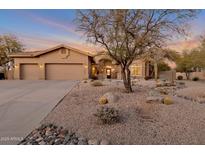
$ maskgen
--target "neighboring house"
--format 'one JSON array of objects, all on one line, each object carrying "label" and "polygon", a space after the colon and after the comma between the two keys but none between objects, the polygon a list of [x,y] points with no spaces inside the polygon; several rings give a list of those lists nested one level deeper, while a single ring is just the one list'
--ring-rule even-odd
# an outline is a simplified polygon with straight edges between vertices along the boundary
[{"label": "neighboring house", "polygon": [[[31,80],[81,80],[91,78],[95,78],[102,79],[106,78],[121,79],[120,66],[116,63],[107,55],[103,52],[96,54],[79,50],[66,45],[58,45],[58,46],[45,50],[33,52],[26,52],[15,54],[9,56],[14,59],[14,79]],[[131,74],[133,78],[140,77],[145,77],[150,75],[150,68],[152,68],[150,64],[141,60],[137,60],[132,63],[131,69]]]},{"label": "neighboring house", "polygon": [[[199,71],[191,72],[190,75],[190,79],[191,79],[195,77],[197,77],[202,80],[205,80],[205,70],[201,70]],[[184,78],[182,79],[187,79],[186,74],[185,73],[177,72],[176,74],[176,78],[178,78],[178,76],[182,76]]]}]

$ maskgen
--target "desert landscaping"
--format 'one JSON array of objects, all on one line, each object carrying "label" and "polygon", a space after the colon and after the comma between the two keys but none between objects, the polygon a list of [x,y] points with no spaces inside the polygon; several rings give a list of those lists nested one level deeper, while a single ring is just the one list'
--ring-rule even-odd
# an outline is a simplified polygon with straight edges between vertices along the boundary
[{"label": "desert landscaping", "polygon": [[[205,113],[204,115],[205,105],[201,102],[197,102],[196,99],[191,100],[183,97],[184,92],[188,94],[187,96],[200,98],[201,101],[205,96],[202,90],[203,81],[201,83],[190,81],[178,81],[174,85],[162,82],[167,84],[158,84],[156,88],[156,82],[153,80],[149,80],[139,79],[132,82],[134,93],[126,93],[124,90],[122,81],[112,80],[97,81],[87,80],[83,81],[76,85],[73,90],[69,93],[65,97],[51,113],[41,122],[43,130],[39,129],[33,131],[34,135],[30,134],[21,144],[126,144],[205,144]],[[95,116],[94,115],[101,107],[114,109],[118,111],[117,114],[119,119],[110,123],[104,123]],[[59,135],[52,132],[55,132],[51,124],[62,128],[59,130]],[[196,90],[197,87],[202,91],[200,95],[194,96],[194,92],[189,90]],[[53,134],[53,140],[46,140],[48,137],[48,133],[51,137]],[[62,129],[68,130],[68,131],[60,133]],[[51,129],[46,128],[50,123]],[[107,101],[102,101],[103,98]],[[38,131],[45,133],[38,133]]]},{"label": "desert landscaping", "polygon": [[[40,41],[43,38],[38,38],[35,45],[31,43],[33,39],[27,41],[18,34],[0,34],[0,80],[2,80],[0,90],[0,113],[1,117],[0,132],[0,144],[43,145],[153,145],[166,144],[170,145],[177,144],[205,144],[205,36],[202,31],[192,36],[192,31],[197,29],[194,25],[200,24],[204,19],[205,11],[185,9],[181,10],[157,9],[144,10],[136,9],[119,9],[93,10],[69,10],[59,11],[45,10],[40,13],[33,11],[29,13],[39,16],[40,21],[36,27],[31,20],[30,25],[21,24],[16,27],[22,28],[22,34],[28,35],[23,28],[29,28],[28,32],[33,32],[32,37],[39,31],[38,26],[43,28],[45,38],[49,36],[49,40]],[[48,20],[47,28],[41,25],[47,23],[42,20],[48,18],[47,14],[55,18],[53,22]],[[29,23],[22,18],[17,16],[16,19],[23,20],[19,23]],[[3,11],[6,19],[11,14]],[[195,45],[185,46],[183,42],[188,45],[193,41]],[[62,21],[67,21],[66,25],[60,25]],[[16,10],[12,13],[12,19],[16,14]],[[5,30],[9,24],[5,20]],[[66,33],[57,32],[60,28]],[[15,21],[11,20],[10,29]],[[67,11],[71,18],[67,19]],[[12,32],[20,32],[16,29]]]}]

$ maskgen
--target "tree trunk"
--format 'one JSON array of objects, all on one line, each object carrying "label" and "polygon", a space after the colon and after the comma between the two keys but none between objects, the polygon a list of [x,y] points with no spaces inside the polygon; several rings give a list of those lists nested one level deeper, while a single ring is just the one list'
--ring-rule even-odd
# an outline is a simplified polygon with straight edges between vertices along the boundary
[{"label": "tree trunk", "polygon": [[154,71],[155,81],[157,81],[158,77],[158,65],[156,61],[154,64]]},{"label": "tree trunk", "polygon": [[128,93],[131,93],[132,92],[131,81],[131,74],[129,68],[130,67],[123,68],[122,66],[121,69],[121,73],[124,85],[125,88]]},{"label": "tree trunk", "polygon": [[189,72],[185,72],[187,79],[188,81],[190,78],[190,73]]}]

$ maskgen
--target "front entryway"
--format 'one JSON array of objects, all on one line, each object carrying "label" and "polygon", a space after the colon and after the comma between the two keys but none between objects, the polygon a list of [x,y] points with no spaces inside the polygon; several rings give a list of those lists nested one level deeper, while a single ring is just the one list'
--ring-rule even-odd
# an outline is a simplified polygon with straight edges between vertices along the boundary
[{"label": "front entryway", "polygon": [[111,79],[111,68],[106,68],[106,74],[108,79]]}]

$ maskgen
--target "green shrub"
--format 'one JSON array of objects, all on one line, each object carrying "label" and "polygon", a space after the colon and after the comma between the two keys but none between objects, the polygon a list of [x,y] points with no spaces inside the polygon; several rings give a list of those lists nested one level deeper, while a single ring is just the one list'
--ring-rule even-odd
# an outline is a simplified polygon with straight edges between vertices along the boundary
[{"label": "green shrub", "polygon": [[179,80],[183,80],[183,76],[180,75],[176,78]]},{"label": "green shrub", "polygon": [[192,81],[198,81],[200,79],[198,77],[194,77],[193,79],[192,77]]},{"label": "green shrub", "polygon": [[96,110],[98,111],[93,115],[95,116],[99,119],[98,120],[104,124],[111,124],[119,122],[120,118],[119,113],[119,111],[114,108],[108,107],[102,106],[104,107],[102,107]]},{"label": "green shrub", "polygon": [[173,104],[174,102],[172,98],[168,96],[166,96],[165,98],[164,96],[163,102],[164,104],[169,105]]},{"label": "green shrub", "polygon": [[91,85],[94,86],[103,86],[102,82],[98,80],[96,80],[92,82]]}]

